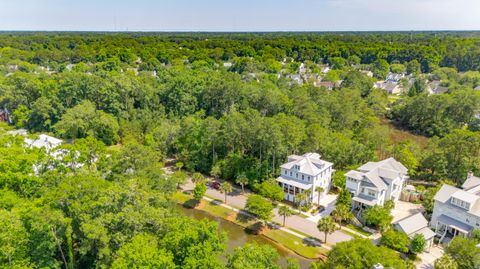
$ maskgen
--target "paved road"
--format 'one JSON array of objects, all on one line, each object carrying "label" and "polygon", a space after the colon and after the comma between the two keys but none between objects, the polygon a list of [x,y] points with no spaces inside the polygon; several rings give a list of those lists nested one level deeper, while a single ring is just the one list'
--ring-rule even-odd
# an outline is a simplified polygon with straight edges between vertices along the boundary
[{"label": "paved road", "polygon": [[[319,239],[323,241],[324,237],[323,233],[319,232],[316,226],[316,223],[297,215],[292,216],[287,218],[286,222],[286,226]],[[239,209],[243,209],[246,203],[248,193],[245,195],[241,194],[241,191],[235,188],[234,191],[227,196],[227,204],[234,207]],[[337,244],[335,243],[351,240],[352,238],[351,236],[337,229],[333,234],[328,235],[327,242],[329,244]],[[211,188],[207,188],[206,196],[207,196],[224,201],[225,195],[217,190]],[[279,216],[276,208],[274,211],[275,215],[272,220],[275,222],[282,224],[283,222],[283,217]],[[195,184],[189,182],[183,186],[183,190],[193,190]]]}]

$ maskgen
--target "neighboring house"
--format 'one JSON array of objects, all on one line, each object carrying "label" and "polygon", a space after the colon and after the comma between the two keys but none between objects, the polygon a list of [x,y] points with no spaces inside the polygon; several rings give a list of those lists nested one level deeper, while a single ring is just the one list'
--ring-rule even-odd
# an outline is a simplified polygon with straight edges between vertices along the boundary
[{"label": "neighboring house", "polygon": [[480,228],[480,177],[476,177],[470,172],[461,188],[462,189],[446,184],[444,184],[434,197],[434,207],[430,224],[442,242],[446,238],[452,238],[458,235],[465,236],[469,234],[474,229]]},{"label": "neighboring house", "polygon": [[295,82],[300,85],[303,84],[303,80],[300,74],[291,74],[286,76],[288,77],[286,78],[289,78]]},{"label": "neighboring house", "polygon": [[369,77],[373,77],[373,75],[374,75],[372,71],[366,70],[361,70],[360,72],[368,76]]},{"label": "neighboring house", "polygon": [[352,196],[352,209],[363,209],[377,205],[383,206],[385,201],[391,200],[398,201],[405,183],[408,178],[407,173],[408,172],[407,168],[393,158],[389,158],[378,162],[369,162],[363,165],[356,170],[352,170],[346,173],[346,186]]},{"label": "neighboring house", "polygon": [[442,86],[441,85],[441,81],[437,80],[435,80],[428,83],[426,89],[430,94],[439,94],[448,93],[449,89],[448,87]]},{"label": "neighboring house", "polygon": [[383,90],[390,94],[400,94],[403,90],[403,88],[398,84],[400,83],[389,81],[379,81],[375,83],[374,84],[374,88],[382,89]]},{"label": "neighboring house", "polygon": [[422,214],[423,213],[417,213],[412,215],[393,223],[395,229],[399,231],[403,232],[411,239],[417,234],[421,234],[426,241],[427,245],[426,244],[426,249],[430,249],[433,244],[433,240],[436,234],[428,227],[428,222]]},{"label": "neighboring house", "polygon": [[48,152],[53,149],[61,145],[63,141],[57,138],[44,134],[40,134],[38,139],[34,140],[27,138],[24,139],[25,145],[30,147],[41,148],[45,148]]},{"label": "neighboring house", "polygon": [[386,82],[391,82],[398,83],[401,79],[405,77],[405,74],[403,73],[400,74],[396,73],[389,73],[386,78]]},{"label": "neighboring house", "polygon": [[[310,190],[310,195],[309,199],[312,201],[316,201],[318,199],[318,195],[322,196],[328,192],[331,186],[331,177],[333,170],[333,163],[322,160],[320,155],[316,153],[307,153],[301,156],[297,155],[292,155],[288,156],[288,162],[282,165],[281,166],[281,175],[276,179],[279,184],[284,190],[284,199],[290,201],[295,202],[295,196],[299,193],[307,191],[305,190]],[[317,187],[321,187],[325,190],[321,193],[315,191]]]},{"label": "neighboring house", "polygon": [[11,121],[10,115],[7,109],[0,109],[0,121],[5,122],[9,122],[7,123],[12,124],[12,119]]},{"label": "neighboring house", "polygon": [[476,87],[475,86],[474,90],[480,90],[480,85]]},{"label": "neighboring house", "polygon": [[332,69],[328,66],[324,66],[322,67],[321,68],[321,73],[326,74]]},{"label": "neighboring house", "polygon": [[324,87],[329,90],[333,90],[335,86],[335,84],[331,82],[327,81],[316,81],[315,83],[314,81],[314,86],[317,87]]},{"label": "neighboring house", "polygon": [[15,129],[17,130],[7,131],[6,134],[9,135],[15,136],[19,135],[23,136],[27,136],[27,134],[28,134],[26,129]]}]

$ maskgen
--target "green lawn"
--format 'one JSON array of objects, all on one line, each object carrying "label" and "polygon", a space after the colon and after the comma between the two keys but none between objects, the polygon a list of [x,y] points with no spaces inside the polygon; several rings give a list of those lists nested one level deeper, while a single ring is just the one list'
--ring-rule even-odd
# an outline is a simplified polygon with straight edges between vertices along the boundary
[{"label": "green lawn", "polygon": [[284,231],[280,230],[270,230],[264,235],[271,239],[292,250],[298,254],[304,257],[312,259],[317,258],[321,255],[325,255],[328,251],[327,249],[321,247],[306,245],[308,244],[303,243],[303,239]]},{"label": "green lawn", "polygon": [[[344,227],[346,227],[352,230],[356,231],[356,232],[368,237],[369,236],[372,234],[368,232],[359,227],[355,226],[352,224],[348,224]],[[346,232],[348,233],[349,232],[345,231]]]}]

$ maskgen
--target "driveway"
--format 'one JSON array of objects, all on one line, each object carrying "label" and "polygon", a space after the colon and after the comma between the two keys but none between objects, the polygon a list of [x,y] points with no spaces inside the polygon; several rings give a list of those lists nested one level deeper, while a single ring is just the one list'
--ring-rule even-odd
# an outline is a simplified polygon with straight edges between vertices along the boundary
[{"label": "driveway", "polygon": [[[322,240],[322,242],[325,235],[317,230],[316,223],[309,220],[298,215],[294,215],[286,219],[286,226],[300,232]],[[227,204],[238,209],[244,209],[246,202],[248,193],[242,194],[240,189],[234,188],[233,192],[228,194],[227,199]],[[337,229],[333,234],[329,234],[327,240],[330,245],[337,244],[335,243],[352,240],[351,236]],[[209,187],[207,187],[206,196],[224,201],[226,195],[217,190]],[[274,212],[274,216],[272,221],[282,224],[283,222],[283,216],[278,215],[278,211],[275,207]],[[185,190],[193,190],[194,184],[190,181],[182,187]],[[325,199],[325,203],[332,202],[332,196],[329,199]],[[331,208],[334,206],[329,204],[327,208]]]},{"label": "driveway", "polygon": [[444,252],[443,250],[444,249],[439,246],[436,245],[431,248],[429,252],[424,252],[418,255],[418,256],[421,260],[420,262],[416,263],[415,264],[416,268],[421,269],[434,269],[434,261],[437,259],[442,257]]},{"label": "driveway", "polygon": [[424,212],[424,207],[420,204],[416,204],[408,202],[400,201],[400,200],[395,202],[395,208],[390,212],[393,217],[392,223],[412,215],[417,213],[420,212]]}]

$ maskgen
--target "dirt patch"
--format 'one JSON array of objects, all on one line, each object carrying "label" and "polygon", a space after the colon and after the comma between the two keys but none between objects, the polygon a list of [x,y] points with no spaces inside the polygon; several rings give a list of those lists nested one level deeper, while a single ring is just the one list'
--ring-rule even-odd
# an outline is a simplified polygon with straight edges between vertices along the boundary
[{"label": "dirt patch", "polygon": [[235,212],[231,212],[231,214],[230,212],[226,218],[226,220],[233,222],[235,221],[237,217],[237,213]]},{"label": "dirt patch", "polygon": [[206,201],[205,200],[201,200],[196,207],[196,209],[197,209],[201,210],[205,208],[206,204]]}]

